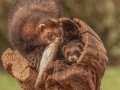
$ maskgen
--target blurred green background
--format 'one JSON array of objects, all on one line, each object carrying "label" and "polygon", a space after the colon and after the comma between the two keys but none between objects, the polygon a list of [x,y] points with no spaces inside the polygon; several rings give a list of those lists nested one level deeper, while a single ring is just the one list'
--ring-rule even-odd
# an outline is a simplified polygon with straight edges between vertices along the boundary
[{"label": "blurred green background", "polygon": [[[107,53],[109,60],[108,66],[106,70],[105,74],[102,81],[102,85],[101,86],[102,90],[120,90],[120,0],[59,0],[61,4],[63,9],[63,13],[65,17],[68,17],[72,19],[75,18],[75,17],[80,19],[86,23],[99,35],[102,40],[107,51]],[[11,6],[14,2],[16,0],[0,0],[0,57],[1,57],[3,52],[8,48],[11,47],[8,41],[8,29],[7,25],[8,19],[8,14]],[[1,59],[0,60],[0,90],[22,90],[17,83],[16,80],[11,77],[8,73],[3,70]]]}]

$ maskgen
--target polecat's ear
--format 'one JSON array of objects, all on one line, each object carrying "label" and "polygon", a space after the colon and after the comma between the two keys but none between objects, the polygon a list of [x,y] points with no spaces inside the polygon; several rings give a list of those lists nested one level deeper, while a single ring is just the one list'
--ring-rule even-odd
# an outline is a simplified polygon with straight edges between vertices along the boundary
[{"label": "polecat's ear", "polygon": [[83,49],[83,44],[81,43],[76,44],[82,49]]},{"label": "polecat's ear", "polygon": [[39,31],[42,32],[43,32],[46,26],[45,24],[40,24],[39,27]]},{"label": "polecat's ear", "polygon": [[64,52],[67,47],[68,46],[63,46],[62,48],[62,52],[64,55]]}]

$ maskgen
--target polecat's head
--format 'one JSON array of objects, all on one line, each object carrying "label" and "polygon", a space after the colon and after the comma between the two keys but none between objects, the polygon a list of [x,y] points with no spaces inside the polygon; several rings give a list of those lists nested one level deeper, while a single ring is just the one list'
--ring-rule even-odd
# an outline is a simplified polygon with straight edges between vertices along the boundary
[{"label": "polecat's head", "polygon": [[60,21],[55,19],[44,19],[40,21],[39,28],[38,30],[40,34],[40,37],[43,43],[49,44],[53,42],[56,38],[60,38],[59,39],[61,42],[63,33],[62,27]]},{"label": "polecat's head", "polygon": [[69,43],[66,45],[62,47],[62,52],[64,56],[67,60],[71,62],[75,62],[79,57],[81,54],[82,50],[80,45],[82,44],[77,43],[79,44],[75,44],[74,42],[72,43],[69,44]]}]

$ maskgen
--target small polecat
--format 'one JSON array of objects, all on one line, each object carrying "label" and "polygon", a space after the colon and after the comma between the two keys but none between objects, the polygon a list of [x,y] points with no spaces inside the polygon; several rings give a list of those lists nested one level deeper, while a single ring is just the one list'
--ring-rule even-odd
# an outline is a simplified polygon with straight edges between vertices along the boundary
[{"label": "small polecat", "polygon": [[82,50],[83,46],[83,45],[79,39],[74,39],[72,40],[67,43],[65,43],[67,44],[62,47],[62,52],[65,58],[66,59],[71,62],[76,62],[76,61],[79,57],[80,56],[83,49]]},{"label": "small polecat", "polygon": [[61,17],[61,10],[58,2],[56,1],[58,0],[17,0],[14,4],[12,8],[11,9],[9,17],[9,40],[13,47],[19,51],[27,60],[35,64],[37,64],[41,58],[43,52],[47,44],[53,43],[52,42],[56,39],[54,38],[59,37],[61,40],[62,35],[62,31],[60,23],[57,19]]}]

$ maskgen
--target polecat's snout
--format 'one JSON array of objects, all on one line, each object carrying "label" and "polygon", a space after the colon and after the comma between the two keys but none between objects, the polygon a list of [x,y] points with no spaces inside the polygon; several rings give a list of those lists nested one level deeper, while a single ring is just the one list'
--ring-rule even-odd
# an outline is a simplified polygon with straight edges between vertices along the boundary
[{"label": "polecat's snout", "polygon": [[75,62],[79,57],[75,55],[71,55],[73,56],[69,56],[68,59],[70,62]]},{"label": "polecat's snout", "polygon": [[63,40],[63,38],[61,37],[57,40],[60,42],[64,41]]}]

